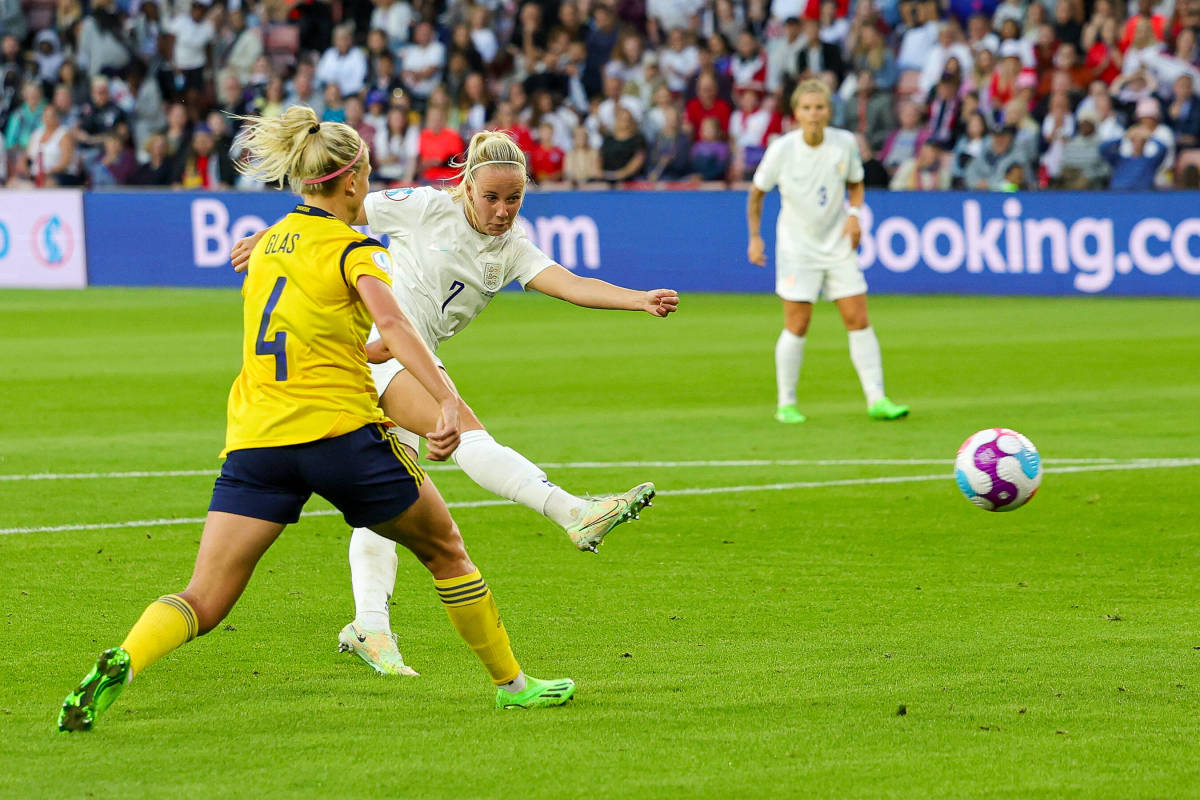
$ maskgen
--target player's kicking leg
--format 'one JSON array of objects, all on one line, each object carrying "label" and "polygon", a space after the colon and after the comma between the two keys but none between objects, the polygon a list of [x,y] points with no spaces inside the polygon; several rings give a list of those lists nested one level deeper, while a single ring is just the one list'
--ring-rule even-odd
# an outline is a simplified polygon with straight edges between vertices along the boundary
[{"label": "player's kicking leg", "polygon": [[[476,484],[495,494],[525,506],[546,517],[561,527],[579,550],[594,552],[612,530],[623,523],[639,518],[640,511],[649,504],[654,495],[654,484],[642,483],[621,494],[612,494],[591,498],[576,496],[549,481],[545,472],[518,452],[497,442],[485,428],[465,402],[460,408],[461,439],[451,458]],[[420,432],[434,429],[438,412],[437,404],[409,373],[400,370],[387,383],[380,402],[384,410],[403,430]],[[415,450],[417,441],[414,435],[408,443]],[[381,377],[376,373],[377,384]]]}]

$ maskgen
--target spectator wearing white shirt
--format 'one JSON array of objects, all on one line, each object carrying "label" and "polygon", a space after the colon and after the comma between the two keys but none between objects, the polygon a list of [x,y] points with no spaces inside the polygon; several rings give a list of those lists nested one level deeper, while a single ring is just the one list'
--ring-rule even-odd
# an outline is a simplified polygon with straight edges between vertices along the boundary
[{"label": "spectator wearing white shirt", "polygon": [[315,76],[317,85],[323,87],[330,84],[336,85],[344,98],[360,92],[364,88],[368,71],[367,59],[361,49],[353,46],[353,35],[351,27],[344,25],[335,29],[333,37],[333,45],[323,53],[318,63]]},{"label": "spectator wearing white shirt", "polygon": [[405,0],[374,0],[375,6],[370,19],[370,28],[382,30],[386,33],[391,48],[398,49],[408,43],[410,34],[410,29],[414,16],[411,4]]},{"label": "spectator wearing white shirt", "polygon": [[668,87],[673,93],[680,94],[686,89],[690,80],[699,70],[699,53],[696,47],[689,42],[687,33],[681,28],[674,28],[668,32],[668,46],[659,53],[659,67]]},{"label": "spectator wearing white shirt", "polygon": [[773,92],[779,89],[786,79],[796,78],[798,57],[806,42],[801,33],[800,19],[793,15],[785,20],[783,36],[770,40],[767,47],[767,90]]},{"label": "spectator wearing white shirt", "polygon": [[167,31],[174,36],[173,63],[175,96],[189,92],[201,92],[204,88],[204,72],[210,61],[210,48],[216,36],[215,28],[206,16],[212,0],[193,0],[187,13],[179,13],[167,24]]},{"label": "spectator wearing white shirt", "polygon": [[229,12],[229,29],[223,32],[219,42],[217,63],[228,69],[232,69],[244,84],[248,79],[254,63],[263,52],[263,45],[261,29],[257,25],[252,27],[247,25],[246,15],[244,9],[235,9]]},{"label": "spectator wearing white shirt", "polygon": [[499,51],[499,42],[491,26],[490,15],[488,9],[480,3],[472,6],[468,17],[471,39],[477,51],[486,64],[490,64],[496,57]]},{"label": "spectator wearing white shirt", "polygon": [[808,4],[808,0],[773,0],[770,4],[771,19],[777,23],[783,22],[784,23],[792,19],[798,20],[803,16]]},{"label": "spectator wearing white shirt", "polygon": [[755,83],[765,86],[767,79],[767,58],[756,37],[749,31],[742,31],[738,36],[736,42],[736,50],[731,60],[730,75],[734,86],[743,86],[748,84]]},{"label": "spectator wearing white shirt", "polygon": [[623,107],[629,110],[638,126],[641,125],[645,110],[639,98],[633,95],[623,93],[624,85],[620,78],[613,76],[607,76],[604,80],[604,98],[597,107],[594,115],[598,124],[600,134],[607,134],[614,130],[617,109]]},{"label": "spectator wearing white shirt", "polygon": [[663,32],[670,32],[676,28],[697,31],[700,11],[708,4],[703,0],[646,0],[647,33],[652,41],[659,42],[663,41]]},{"label": "spectator wearing white shirt", "polygon": [[937,42],[939,32],[938,7],[936,0],[924,0],[918,4],[918,25],[905,32],[902,38],[897,58],[897,64],[900,70],[914,70],[919,71],[923,68],[926,58]]},{"label": "spectator wearing white shirt", "polygon": [[924,65],[919,76],[918,85],[920,97],[927,95],[939,81],[950,58],[956,58],[963,74],[969,74],[973,68],[973,57],[971,51],[962,41],[961,30],[955,21],[949,20],[942,23],[938,35],[937,43],[925,55]]},{"label": "spectator wearing white shirt", "polygon": [[416,101],[416,105],[422,107],[439,82],[446,62],[445,46],[435,39],[432,25],[427,22],[420,22],[414,30],[412,43],[402,50],[401,61],[401,76]]}]

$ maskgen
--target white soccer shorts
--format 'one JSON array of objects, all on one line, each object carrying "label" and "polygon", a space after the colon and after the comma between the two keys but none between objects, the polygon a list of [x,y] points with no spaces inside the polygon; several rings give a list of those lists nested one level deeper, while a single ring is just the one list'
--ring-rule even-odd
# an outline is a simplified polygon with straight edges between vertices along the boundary
[{"label": "white soccer shorts", "polygon": [[855,256],[837,265],[825,267],[816,267],[777,257],[776,262],[776,293],[781,299],[796,302],[815,303],[821,295],[827,300],[832,301],[867,293],[867,284]]},{"label": "white soccer shorts", "polygon": [[[381,364],[368,364],[373,379],[376,387],[377,394],[381,397],[392,380],[406,368],[395,359],[391,359]],[[411,448],[415,452],[419,453],[420,435],[398,426],[392,429],[398,440]],[[444,369],[444,365],[435,355],[434,360],[438,367]]]}]

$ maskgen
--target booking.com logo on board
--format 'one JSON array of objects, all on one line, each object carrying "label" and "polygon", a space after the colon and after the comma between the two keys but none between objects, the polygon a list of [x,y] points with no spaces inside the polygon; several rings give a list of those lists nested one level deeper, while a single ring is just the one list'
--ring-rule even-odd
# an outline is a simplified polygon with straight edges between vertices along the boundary
[{"label": "booking.com logo on board", "polygon": [[941,195],[938,211],[959,213],[920,219],[920,207],[912,214],[886,216],[876,220],[871,208],[864,208],[859,263],[866,269],[876,264],[893,273],[907,273],[920,264],[941,276],[959,272],[1013,276],[1052,273],[1071,276],[1072,287],[1083,293],[1105,292],[1118,277],[1136,272],[1157,278],[1176,268],[1189,276],[1200,276],[1200,218],[1185,218],[1171,222],[1161,217],[1149,216],[1116,220],[1111,217],[1071,216],[1069,204],[1053,216],[1028,215],[1020,199],[1011,196],[1003,200],[1000,216],[985,217],[981,203],[973,198],[956,202],[953,195]]}]

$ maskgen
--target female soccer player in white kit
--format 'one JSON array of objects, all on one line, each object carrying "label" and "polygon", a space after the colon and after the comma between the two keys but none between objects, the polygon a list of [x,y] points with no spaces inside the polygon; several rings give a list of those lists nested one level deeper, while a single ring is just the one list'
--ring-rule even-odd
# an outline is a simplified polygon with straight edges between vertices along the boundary
[{"label": "female soccer player in white kit", "polygon": [[[403,310],[432,351],[477,317],[501,288],[512,282],[584,307],[643,311],[662,318],[676,310],[679,296],[672,290],[634,291],[574,274],[554,262],[519,230],[512,230],[526,190],[527,170],[523,153],[507,133],[484,131],[472,136],[459,184],[446,192],[432,187],[368,193],[357,224],[367,224],[375,235],[387,234],[395,265],[393,289]],[[643,483],[622,494],[590,499],[576,497],[548,481],[545,473],[521,454],[496,442],[465,403],[460,409],[461,438],[444,442],[427,439],[427,455],[436,461],[450,457],[478,486],[537,511],[564,528],[578,549],[594,551],[612,528],[635,517],[654,495],[653,483]],[[417,674],[402,661],[391,630],[388,606],[398,568],[395,543],[361,527],[351,536],[350,561],[357,618],[339,634],[339,649],[353,652],[382,674]],[[431,396],[379,342],[367,345],[372,373],[384,412],[403,429],[397,437],[416,454],[420,438],[415,431],[435,431],[438,409]],[[239,269],[263,231],[235,245],[234,263]]]},{"label": "female soccer player in white kit", "polygon": [[[854,136],[846,131],[827,127],[832,110],[829,89],[820,80],[804,80],[793,93],[794,114],[799,128],[779,137],[769,145],[754,176],[747,203],[749,236],[748,259],[761,267],[766,265],[765,246],[760,230],[764,195],[778,186],[782,199],[777,224],[776,257],[776,292],[783,302],[785,323],[775,348],[778,400],[775,418],[782,423],[803,423],[806,418],[797,408],[796,386],[802,364],[805,335],[812,315],[812,306],[821,294],[836,304],[848,332],[851,360],[859,376],[871,418],[891,421],[908,415],[909,407],[893,403],[885,394],[880,347],[867,315],[866,283],[855,257],[861,233],[858,217],[864,196],[863,168]],[[844,206],[848,189],[849,211]]]}]

